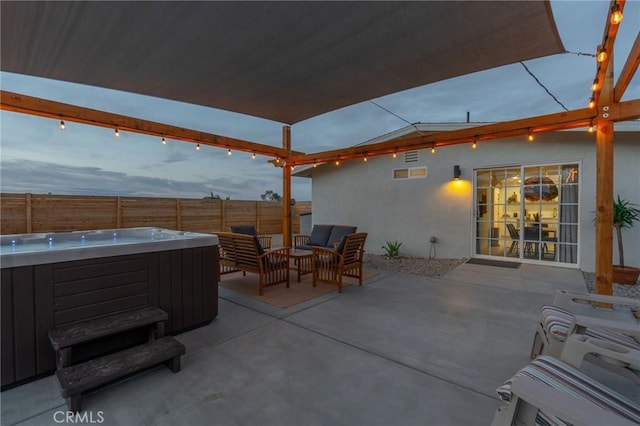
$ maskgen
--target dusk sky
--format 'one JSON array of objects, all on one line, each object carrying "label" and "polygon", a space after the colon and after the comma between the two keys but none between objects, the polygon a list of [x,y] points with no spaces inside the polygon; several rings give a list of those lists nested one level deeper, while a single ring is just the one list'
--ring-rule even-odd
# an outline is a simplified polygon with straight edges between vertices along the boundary
[{"label": "dusk sky", "polygon": [[[171,140],[165,145],[156,137],[123,132],[115,139],[113,130],[68,122],[64,132],[55,120],[2,111],[0,115],[0,192],[201,198],[211,193],[237,200],[257,200],[267,189],[282,194],[281,170],[267,163],[268,158],[259,156],[253,161],[249,153],[235,152],[230,158],[224,149],[203,146],[200,151],[195,151],[195,145]],[[563,110],[527,72],[521,64],[513,64],[378,98],[373,101],[412,123],[464,122],[469,110],[472,122],[496,122],[558,112]],[[39,97],[275,146],[281,146],[282,124],[229,112],[150,97],[8,73],[0,73],[0,84],[3,90]],[[368,101],[310,119],[292,126],[292,148],[308,153],[354,145],[406,126],[405,122]],[[525,62],[527,67],[569,110],[585,108],[591,95],[590,86],[595,76],[596,64],[594,57],[567,53]],[[551,1],[552,7],[562,41],[567,51],[593,54],[601,42],[609,0],[603,1]],[[640,28],[640,0],[627,1],[614,53],[616,79]],[[304,178],[292,178],[292,197],[298,200],[311,200],[311,180]],[[636,75],[622,100],[640,97],[640,78]]]}]

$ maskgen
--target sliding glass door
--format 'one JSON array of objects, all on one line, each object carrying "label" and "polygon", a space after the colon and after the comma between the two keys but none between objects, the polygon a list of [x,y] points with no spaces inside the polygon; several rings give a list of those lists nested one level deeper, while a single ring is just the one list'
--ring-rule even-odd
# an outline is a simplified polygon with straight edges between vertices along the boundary
[{"label": "sliding glass door", "polygon": [[475,205],[476,223],[475,230],[475,254],[482,255],[533,261],[578,264],[579,176],[579,163],[570,164],[532,165],[475,170]]}]

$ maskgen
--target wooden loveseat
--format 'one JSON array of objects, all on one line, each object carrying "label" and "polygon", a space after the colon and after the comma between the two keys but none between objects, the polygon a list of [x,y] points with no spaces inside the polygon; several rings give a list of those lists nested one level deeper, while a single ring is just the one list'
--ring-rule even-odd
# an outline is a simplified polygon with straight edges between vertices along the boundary
[{"label": "wooden loveseat", "polygon": [[296,249],[311,250],[315,247],[321,247],[335,249],[345,236],[355,233],[357,230],[357,226],[321,224],[313,225],[311,235],[294,235],[294,246]]},{"label": "wooden loveseat", "polygon": [[220,274],[239,271],[259,274],[259,294],[264,295],[264,288],[285,282],[288,289],[290,284],[289,273],[289,248],[284,248],[272,250],[264,250],[256,236],[236,233],[227,233],[221,232],[216,234],[219,240],[219,254]]}]

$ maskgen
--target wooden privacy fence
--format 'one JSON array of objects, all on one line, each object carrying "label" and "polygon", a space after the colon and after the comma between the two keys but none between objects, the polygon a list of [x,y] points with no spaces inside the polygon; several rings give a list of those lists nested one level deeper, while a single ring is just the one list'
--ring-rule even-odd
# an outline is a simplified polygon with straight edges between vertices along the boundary
[{"label": "wooden privacy fence", "polygon": [[[11,234],[138,227],[157,227],[187,231],[208,233],[229,231],[231,225],[242,224],[254,224],[260,234],[282,234],[282,206],[279,202],[203,199],[153,198],[106,196],[16,194],[0,193],[0,234]],[[311,202],[299,202],[292,206],[293,217],[292,222],[293,233],[299,232],[300,214],[311,212]]]}]

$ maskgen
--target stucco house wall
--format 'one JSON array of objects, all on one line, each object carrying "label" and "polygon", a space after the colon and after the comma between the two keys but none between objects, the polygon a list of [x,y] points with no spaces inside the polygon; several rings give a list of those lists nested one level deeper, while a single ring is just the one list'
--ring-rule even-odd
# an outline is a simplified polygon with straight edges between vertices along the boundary
[{"label": "stucco house wall", "polygon": [[[525,137],[519,137],[481,142],[474,150],[469,143],[438,148],[434,155],[428,150],[419,150],[418,162],[406,164],[402,152],[395,159],[390,155],[370,157],[366,163],[360,159],[341,161],[338,166],[328,163],[293,174],[312,176],[312,222],[357,225],[359,230],[369,233],[365,249],[370,253],[382,254],[385,241],[402,241],[401,254],[408,256],[429,256],[430,236],[437,236],[436,257],[443,258],[473,257],[475,247],[473,238],[474,218],[473,169],[518,165],[580,162],[580,205],[579,264],[571,265],[590,272],[595,270],[595,227],[594,223],[596,171],[595,133],[587,133],[584,128],[536,135],[534,142],[527,142]],[[614,193],[640,204],[640,121],[615,124]],[[623,230],[626,264],[640,266],[640,223],[632,229]],[[394,168],[427,166],[427,178],[394,180],[392,176]],[[454,130],[468,124],[427,125],[429,130]],[[377,142],[411,132],[414,128],[408,127],[369,142]],[[461,180],[453,180],[454,165],[459,165],[462,171]],[[614,261],[617,262],[617,248],[614,235]]]}]

